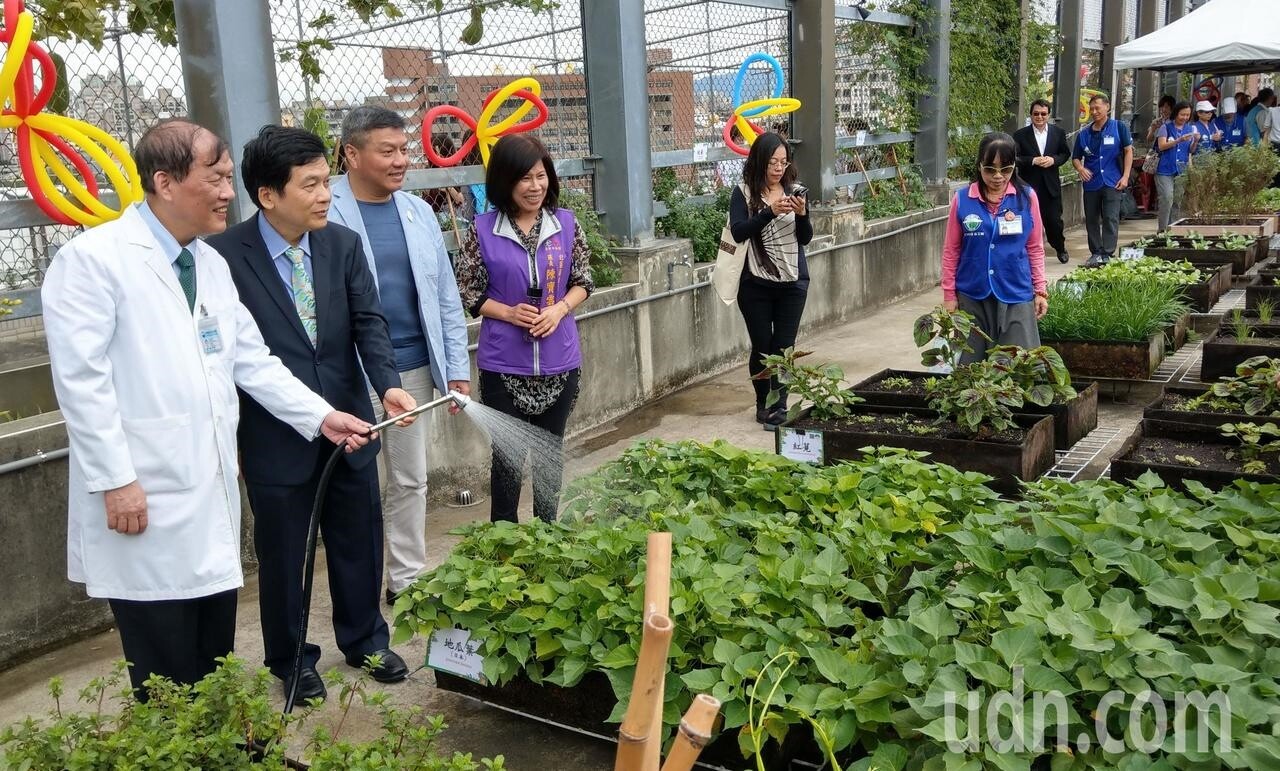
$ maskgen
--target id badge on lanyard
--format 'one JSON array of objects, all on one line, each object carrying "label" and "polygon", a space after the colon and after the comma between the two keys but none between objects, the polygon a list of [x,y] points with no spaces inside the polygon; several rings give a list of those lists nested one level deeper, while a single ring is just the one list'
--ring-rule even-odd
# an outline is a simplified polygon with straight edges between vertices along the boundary
[{"label": "id badge on lanyard", "polygon": [[223,349],[223,343],[220,333],[217,317],[209,315],[203,303],[200,307],[200,317],[198,321],[198,332],[204,354],[209,355],[220,353]]}]

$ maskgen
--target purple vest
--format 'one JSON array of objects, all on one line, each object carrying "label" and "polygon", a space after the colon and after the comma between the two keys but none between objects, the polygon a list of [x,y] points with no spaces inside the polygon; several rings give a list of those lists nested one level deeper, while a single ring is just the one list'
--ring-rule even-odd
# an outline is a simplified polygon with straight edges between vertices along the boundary
[{"label": "purple vest", "polygon": [[[524,329],[504,321],[486,317],[482,320],[477,349],[477,366],[482,370],[515,375],[536,376],[562,373],[581,367],[581,354],[575,319],[570,315],[563,319],[552,334],[544,338],[534,338]],[[529,302],[530,275],[528,254],[523,245],[510,238],[494,234],[494,225],[500,215],[495,211],[476,216],[475,223],[481,255],[489,277],[487,297],[510,306]],[[564,299],[568,287],[576,222],[570,210],[556,209],[555,216],[560,225],[560,232],[543,240],[536,255],[538,306],[544,309]]]}]

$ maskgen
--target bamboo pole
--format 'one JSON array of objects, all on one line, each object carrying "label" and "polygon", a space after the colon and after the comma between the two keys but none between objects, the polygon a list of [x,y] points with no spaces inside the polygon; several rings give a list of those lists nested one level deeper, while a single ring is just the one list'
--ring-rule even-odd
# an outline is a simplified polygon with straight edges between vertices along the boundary
[{"label": "bamboo pole", "polygon": [[906,180],[898,161],[895,145],[889,145],[889,159],[895,170],[901,192],[905,198],[908,192]]},{"label": "bamboo pole", "polygon": [[[669,616],[672,545],[672,536],[670,532],[649,533],[647,540],[646,573],[644,599],[644,614],[646,618],[654,614]],[[656,699],[653,706],[653,714],[640,771],[660,771],[663,725],[662,717],[665,698],[665,666],[664,677],[659,679]]]},{"label": "bamboo pole", "polygon": [[698,694],[686,712],[681,723],[672,748],[661,771],[690,771],[704,747],[709,743],[715,719],[721,705],[720,701],[707,694]]},{"label": "bamboo pole", "polygon": [[[866,174],[866,168],[861,157],[860,152],[856,149],[852,150],[859,171],[865,176]],[[866,179],[870,191],[873,198],[878,196],[878,192],[872,179],[868,178]]]},{"label": "bamboo pole", "polygon": [[666,662],[674,626],[666,614],[649,614],[646,620],[628,707],[619,731],[619,739],[614,771],[642,771],[646,749],[651,743],[654,714],[660,715],[663,682],[666,671]]}]

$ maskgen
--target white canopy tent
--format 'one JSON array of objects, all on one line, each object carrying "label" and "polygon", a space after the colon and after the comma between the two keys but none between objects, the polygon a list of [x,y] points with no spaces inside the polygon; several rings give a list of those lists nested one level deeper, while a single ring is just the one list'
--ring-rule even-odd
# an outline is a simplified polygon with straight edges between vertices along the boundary
[{"label": "white canopy tent", "polygon": [[1172,70],[1220,75],[1242,74],[1280,70],[1280,0],[1210,0],[1203,6],[1154,32],[1119,46],[1114,50],[1114,69],[1131,69]]}]

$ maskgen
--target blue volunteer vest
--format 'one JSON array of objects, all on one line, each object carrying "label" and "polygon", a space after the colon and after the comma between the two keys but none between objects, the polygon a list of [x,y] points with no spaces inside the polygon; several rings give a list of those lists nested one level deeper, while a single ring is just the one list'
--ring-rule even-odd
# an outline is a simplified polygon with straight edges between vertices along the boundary
[{"label": "blue volunteer vest", "polygon": [[1197,147],[1196,154],[1208,153],[1220,149],[1225,142],[1215,142],[1212,138],[1213,132],[1222,131],[1225,139],[1226,132],[1220,120],[1216,117],[1211,119],[1207,128],[1197,120],[1191,123],[1194,131],[1200,135],[1196,143]]},{"label": "blue volunteer vest", "polygon": [[1225,149],[1231,147],[1243,146],[1246,138],[1245,133],[1245,119],[1243,115],[1235,114],[1230,125],[1223,121],[1225,131],[1223,140],[1221,144]]},{"label": "blue volunteer vest", "polygon": [[[1160,151],[1156,175],[1175,176],[1182,173],[1190,158],[1190,142],[1179,142],[1169,149]],[[1167,138],[1176,140],[1187,134],[1196,132],[1191,123],[1186,124],[1180,129],[1172,121],[1165,125],[1161,131]]]},{"label": "blue volunteer vest", "polygon": [[1085,191],[1099,190],[1105,187],[1115,187],[1121,179],[1120,160],[1123,156],[1124,147],[1118,122],[1114,119],[1108,119],[1101,131],[1095,131],[1091,123],[1082,128],[1077,137],[1077,156],[1081,157],[1083,164],[1093,175],[1090,181],[1082,183]]},{"label": "blue volunteer vest", "polygon": [[[961,233],[961,251],[956,276],[956,291],[977,301],[994,295],[1001,303],[1012,304],[1032,302],[1034,294],[1027,248],[1033,225],[1033,215],[1029,194],[1025,189],[1022,198],[1011,193],[1005,195],[994,216],[981,197],[970,197],[967,190],[957,192],[956,215]],[[1022,219],[1022,233],[1002,236],[999,232],[999,221],[1006,218],[1009,213]]]}]

